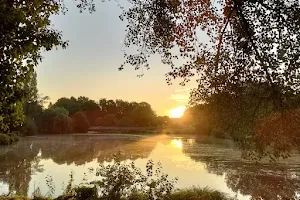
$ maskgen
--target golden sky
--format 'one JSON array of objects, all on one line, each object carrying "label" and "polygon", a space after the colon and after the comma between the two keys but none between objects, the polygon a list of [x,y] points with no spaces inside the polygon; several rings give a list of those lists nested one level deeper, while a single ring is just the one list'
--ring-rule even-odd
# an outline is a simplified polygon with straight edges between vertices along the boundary
[{"label": "golden sky", "polygon": [[41,94],[49,96],[54,103],[59,97],[72,97],[85,96],[97,101],[101,98],[116,99],[120,99],[139,102],[144,101],[150,103],[155,111],[160,115],[168,115],[170,109],[186,105],[188,101],[189,91],[196,85],[194,81],[185,87],[179,86],[179,81],[174,82],[170,87],[165,80],[165,75],[170,69],[170,67],[162,64],[158,56],[150,60],[150,70],[144,70],[144,75],[141,79],[136,76],[143,71],[135,71],[131,66],[127,66],[123,71],[118,71],[118,67],[123,63],[123,41],[125,34],[125,23],[120,21],[118,17],[121,12],[114,2],[96,4],[96,12],[91,14],[87,13],[80,14],[73,4],[68,5],[70,10],[66,15],[54,16],[52,19],[55,28],[63,32],[64,39],[69,40],[69,45],[67,49],[63,50],[59,49],[44,53],[44,60],[38,67],[38,87]]}]

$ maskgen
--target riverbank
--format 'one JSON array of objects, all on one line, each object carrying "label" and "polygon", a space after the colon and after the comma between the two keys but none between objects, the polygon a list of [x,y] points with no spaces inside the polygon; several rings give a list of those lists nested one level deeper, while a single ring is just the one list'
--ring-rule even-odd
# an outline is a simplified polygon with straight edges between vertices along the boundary
[{"label": "riverbank", "polygon": [[[159,200],[216,200],[234,200],[234,199],[219,191],[206,188],[200,189],[202,188],[189,188],[187,189],[176,190],[166,197]],[[56,198],[45,197],[41,196],[32,197],[16,196],[0,196],[0,200],[72,200],[107,200],[96,194],[93,188],[84,187],[80,187],[76,189],[77,192],[73,195],[63,195]],[[135,192],[129,196],[117,199],[109,199],[112,200],[148,200],[147,195],[137,192]]]},{"label": "riverbank", "polygon": [[90,127],[89,130],[90,133],[100,133],[98,134],[105,133],[132,134],[165,134],[170,135],[168,134],[177,135],[196,135],[196,133],[194,129],[190,127],[173,128],[169,127],[111,127],[97,126],[93,126],[95,127]]}]

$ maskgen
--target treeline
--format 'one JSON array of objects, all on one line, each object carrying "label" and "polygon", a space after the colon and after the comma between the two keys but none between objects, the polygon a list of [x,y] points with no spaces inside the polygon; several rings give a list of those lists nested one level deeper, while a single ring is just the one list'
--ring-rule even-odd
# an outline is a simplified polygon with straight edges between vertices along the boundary
[{"label": "treeline", "polygon": [[84,133],[88,131],[91,126],[122,127],[160,127],[168,123],[169,119],[167,116],[157,116],[148,102],[131,102],[120,100],[113,100],[101,99],[97,102],[86,97],[81,96],[77,98],[73,97],[69,98],[64,97],[59,99],[54,103],[50,103],[48,108],[44,109],[42,104],[38,101],[30,102],[26,103],[24,110],[26,118],[23,129],[23,133],[27,135],[34,134],[38,132],[43,133],[59,134],[75,132]]},{"label": "treeline", "polygon": [[[279,97],[275,98],[273,92],[267,84],[262,83],[260,84],[246,84],[233,93],[225,90],[217,93],[208,95],[199,100],[199,95],[191,95],[191,105],[186,111],[183,117],[184,123],[194,127],[197,134],[204,135],[209,135],[222,138],[229,138],[234,140],[242,147],[245,152],[251,156],[254,154],[260,155],[268,155],[272,158],[284,157],[294,150],[299,149],[300,139],[300,131],[299,127],[300,121],[300,93],[296,93],[292,91],[287,91],[283,94],[278,95]],[[280,91],[277,87],[275,91]]]}]

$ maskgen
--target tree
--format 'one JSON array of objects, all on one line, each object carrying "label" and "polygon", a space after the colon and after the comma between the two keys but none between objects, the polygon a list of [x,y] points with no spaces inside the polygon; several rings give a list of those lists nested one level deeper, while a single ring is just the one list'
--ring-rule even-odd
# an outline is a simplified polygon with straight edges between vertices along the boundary
[{"label": "tree", "polygon": [[100,117],[95,120],[94,126],[109,126],[107,127],[115,126],[117,122],[117,119],[115,115],[113,114],[109,114],[107,115],[103,116],[105,117]]},{"label": "tree", "polygon": [[97,103],[93,100],[91,100],[87,97],[79,96],[81,97],[78,97],[77,101],[79,106],[82,111],[90,111],[99,110],[99,107]]},{"label": "tree", "polygon": [[66,109],[71,115],[79,111],[80,111],[80,106],[79,106],[76,98],[73,97],[69,98],[63,97],[59,99],[53,104],[53,107],[62,107]]},{"label": "tree", "polygon": [[25,121],[22,125],[21,132],[26,135],[33,135],[37,133],[39,124],[41,121],[42,114],[45,102],[50,98],[47,96],[42,96],[38,93],[37,84],[37,75],[34,71],[31,76],[28,80],[24,85],[25,97],[23,105],[23,109],[25,117]]},{"label": "tree", "polygon": [[129,117],[123,117],[117,121],[117,126],[122,127],[131,127],[135,126],[133,119],[132,119]]},{"label": "tree", "polygon": [[[42,58],[41,53],[42,50],[49,50],[56,46],[66,47],[66,42],[62,41],[60,32],[53,30],[51,27],[50,15],[58,13],[60,8],[58,2],[52,0],[42,1],[28,1],[24,2],[17,1],[1,0],[0,5],[0,36],[0,72],[1,76],[0,81],[0,111],[2,120],[1,121],[1,129],[4,131],[8,131],[22,123],[22,120],[19,121],[15,120],[14,124],[9,123],[9,119],[12,115],[12,110],[16,105],[21,103],[25,95],[24,85],[30,77],[35,67]],[[20,112],[20,120],[21,118],[22,112]]]},{"label": "tree", "polygon": [[73,128],[73,124],[72,119],[67,115],[69,114],[67,110],[65,108],[59,107],[53,107],[44,111],[42,117],[42,121],[40,127],[41,131],[50,134],[63,134],[72,132]]},{"label": "tree", "polygon": [[[42,59],[42,51],[48,51],[56,47],[66,48],[67,42],[62,40],[62,33],[52,28],[50,16],[66,11],[63,1],[51,0],[38,0],[30,1],[8,0],[0,0],[0,114],[0,131],[8,132],[22,124],[24,120],[21,105],[26,95],[25,86],[27,82],[33,74],[35,68]],[[82,11],[87,9],[91,12],[96,9],[92,1],[81,0],[76,2],[78,8]]]},{"label": "tree", "polygon": [[89,128],[89,122],[86,116],[83,112],[79,112],[75,113],[73,117],[72,117],[74,125],[74,131],[78,133],[87,133]]},{"label": "tree", "polygon": [[[120,19],[129,21],[126,32],[125,46],[131,48],[136,45],[138,50],[137,54],[124,54],[125,62],[119,69],[123,69],[125,64],[133,65],[136,69],[149,68],[148,57],[155,54],[161,54],[162,62],[171,66],[173,70],[166,75],[168,83],[175,78],[183,78],[182,85],[190,80],[192,76],[198,75],[198,86],[191,94],[191,104],[212,103],[218,107],[212,109],[222,116],[230,116],[235,120],[227,120],[227,130],[233,130],[234,137],[243,129],[242,140],[243,148],[254,146],[248,143],[258,143],[255,139],[256,135],[254,128],[256,121],[264,115],[289,112],[290,106],[290,101],[298,95],[300,91],[299,83],[300,55],[299,33],[300,23],[300,6],[298,0],[285,1],[281,0],[267,1],[240,0],[200,1],[192,1],[141,0],[132,2],[131,7],[123,12]],[[292,136],[285,142],[293,144],[292,140],[298,140],[300,136],[295,129],[287,128],[282,132]],[[280,151],[284,152],[288,149],[275,149],[273,144],[282,139],[279,135],[263,149],[274,149],[273,153]],[[207,35],[207,42],[203,41],[198,37],[201,32]],[[216,97],[216,95],[225,96],[228,101]],[[266,137],[272,137],[273,133],[269,130]],[[263,112],[263,106],[267,106],[267,112]],[[233,106],[237,102],[240,110]],[[221,111],[220,107],[225,108],[225,112]],[[180,58],[180,62],[175,61]],[[284,114],[280,117],[288,116]]]},{"label": "tree", "polygon": [[130,105],[132,105],[132,109],[130,113],[129,112],[129,117],[133,120],[136,126],[149,126],[153,125],[156,115],[154,111],[152,110],[151,105],[146,102],[136,103],[134,102]]}]

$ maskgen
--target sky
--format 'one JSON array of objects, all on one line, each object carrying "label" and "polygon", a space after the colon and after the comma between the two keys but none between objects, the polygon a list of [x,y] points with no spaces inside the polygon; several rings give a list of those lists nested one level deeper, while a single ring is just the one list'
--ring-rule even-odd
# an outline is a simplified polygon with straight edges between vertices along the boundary
[{"label": "sky", "polygon": [[54,49],[51,51],[43,53],[43,62],[37,67],[38,83],[38,89],[41,94],[49,96],[51,103],[62,97],[71,97],[86,96],[93,100],[97,101],[101,98],[114,99],[120,99],[139,102],[144,101],[149,102],[158,115],[168,115],[170,110],[187,104],[190,89],[196,86],[195,81],[185,86],[180,86],[178,81],[174,81],[170,87],[165,80],[165,75],[170,69],[168,65],[163,65],[158,57],[153,58],[150,62],[150,70],[146,70],[142,78],[137,77],[142,71],[135,71],[132,66],[128,66],[123,70],[119,72],[118,68],[124,61],[122,47],[125,31],[126,22],[122,22],[119,18],[121,10],[114,1],[108,2],[103,2],[99,1],[96,5],[96,11],[91,14],[87,12],[80,13],[75,6],[73,1],[67,1],[66,5],[70,10],[64,15],[60,15],[52,17],[52,22],[55,29],[62,31],[64,40],[69,40],[69,46],[65,49]]}]

